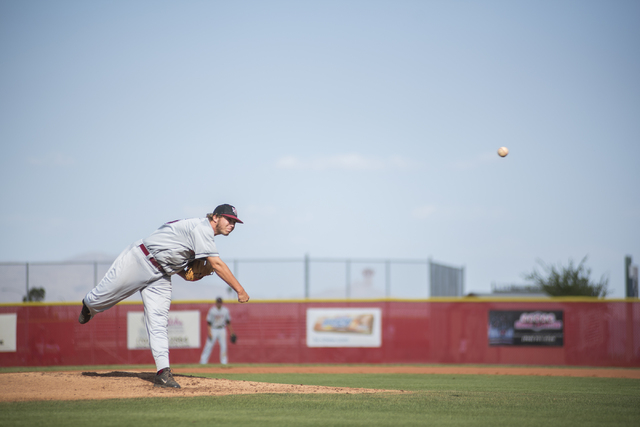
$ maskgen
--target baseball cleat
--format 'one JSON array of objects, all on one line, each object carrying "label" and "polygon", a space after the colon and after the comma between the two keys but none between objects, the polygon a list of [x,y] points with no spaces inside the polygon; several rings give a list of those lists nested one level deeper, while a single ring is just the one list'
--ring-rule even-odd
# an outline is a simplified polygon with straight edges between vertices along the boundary
[{"label": "baseball cleat", "polygon": [[160,374],[156,374],[154,381],[154,387],[161,387],[165,388],[169,387],[176,388],[182,388],[174,379],[171,372],[171,368],[164,368]]},{"label": "baseball cleat", "polygon": [[85,304],[83,299],[82,304],[83,302],[83,307],[82,309],[78,320],[80,324],[85,324],[90,321],[92,317],[90,311]]}]

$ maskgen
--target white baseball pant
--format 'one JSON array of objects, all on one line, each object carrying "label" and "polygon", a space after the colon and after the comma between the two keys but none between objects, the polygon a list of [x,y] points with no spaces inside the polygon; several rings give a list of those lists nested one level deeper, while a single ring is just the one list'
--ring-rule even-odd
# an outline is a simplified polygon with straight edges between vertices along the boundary
[{"label": "white baseball pant", "polygon": [[169,365],[169,359],[168,321],[172,290],[171,280],[170,276],[165,275],[152,265],[139,247],[142,241],[137,241],[123,251],[114,262],[100,283],[85,296],[84,302],[93,316],[110,308],[119,302],[140,291],[144,307],[144,317],[151,349],[158,370],[171,366]]},{"label": "white baseball pant", "polygon": [[211,328],[212,338],[208,338],[205,344],[203,351],[201,355],[200,364],[207,364],[211,353],[217,340],[220,346],[220,364],[228,364],[227,350],[226,327],[221,328]]}]

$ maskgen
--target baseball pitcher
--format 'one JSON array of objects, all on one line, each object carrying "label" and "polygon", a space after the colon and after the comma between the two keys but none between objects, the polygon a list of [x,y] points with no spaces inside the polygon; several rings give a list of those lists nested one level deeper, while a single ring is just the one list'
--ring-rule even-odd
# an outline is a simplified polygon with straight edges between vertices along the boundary
[{"label": "baseball pitcher", "polygon": [[236,223],[243,223],[238,219],[235,207],[226,204],[218,206],[208,217],[173,221],[165,224],[148,237],[132,244],[119,255],[100,283],[84,297],[82,310],[79,317],[79,323],[85,324],[98,314],[108,309],[136,292],[140,292],[144,307],[144,317],[152,353],[156,364],[157,372],[154,381],[155,386],[181,388],[172,376],[169,359],[168,319],[172,291],[171,276],[177,274],[186,280],[194,281],[214,272],[236,292],[240,303],[249,302],[249,296],[220,257],[213,238],[218,235],[228,235],[234,230]]}]

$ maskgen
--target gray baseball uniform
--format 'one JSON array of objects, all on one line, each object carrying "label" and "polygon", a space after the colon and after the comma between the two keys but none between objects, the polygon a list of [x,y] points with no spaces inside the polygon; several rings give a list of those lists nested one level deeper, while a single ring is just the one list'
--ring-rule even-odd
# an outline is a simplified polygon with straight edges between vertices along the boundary
[{"label": "gray baseball uniform", "polygon": [[231,320],[230,314],[227,308],[223,306],[218,309],[218,306],[213,306],[209,311],[207,317],[207,322],[210,326],[211,330],[211,338],[208,338],[205,344],[200,361],[201,364],[207,364],[211,353],[217,340],[220,346],[220,364],[228,364],[227,349],[226,326]]},{"label": "gray baseball uniform", "polygon": [[197,258],[219,256],[214,240],[214,232],[207,217],[169,222],[165,224],[145,239],[137,241],[124,250],[114,262],[100,283],[85,296],[84,301],[92,316],[106,310],[139,291],[143,300],[145,321],[152,353],[158,370],[169,367],[168,317],[172,294],[171,276],[184,269],[187,264]]}]

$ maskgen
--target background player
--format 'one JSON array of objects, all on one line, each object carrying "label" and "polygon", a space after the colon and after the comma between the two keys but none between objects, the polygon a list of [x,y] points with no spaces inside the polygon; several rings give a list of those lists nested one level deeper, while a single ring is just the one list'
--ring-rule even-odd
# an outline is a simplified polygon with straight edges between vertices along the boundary
[{"label": "background player", "polygon": [[224,365],[228,363],[226,330],[228,326],[230,335],[233,337],[235,336],[231,323],[231,317],[228,309],[222,306],[222,299],[218,296],[215,306],[211,307],[207,315],[208,331],[208,337],[201,355],[200,364],[207,364],[211,353],[217,340],[219,342],[220,350],[220,363]]},{"label": "background player", "polygon": [[181,388],[171,374],[169,359],[168,319],[172,291],[171,276],[177,274],[186,279],[184,269],[188,264],[196,259],[206,258],[218,276],[237,292],[239,302],[244,303],[249,300],[249,296],[220,257],[214,241],[214,236],[231,234],[239,220],[236,209],[229,204],[219,205],[208,217],[173,221],[165,224],[148,237],[132,244],[119,255],[100,283],[84,297],[79,322],[84,325],[97,314],[106,310],[135,293],[140,292],[144,307],[144,318],[151,349],[156,365],[157,373],[154,379],[155,386]]}]

